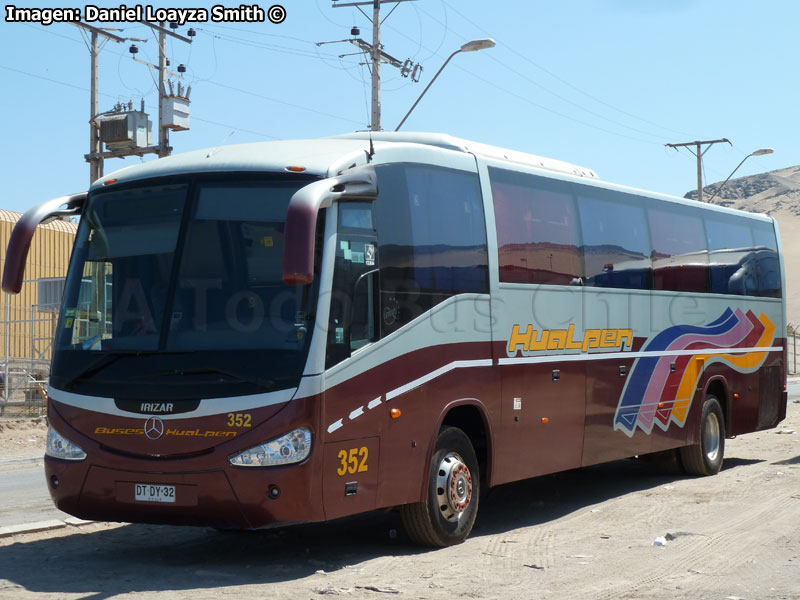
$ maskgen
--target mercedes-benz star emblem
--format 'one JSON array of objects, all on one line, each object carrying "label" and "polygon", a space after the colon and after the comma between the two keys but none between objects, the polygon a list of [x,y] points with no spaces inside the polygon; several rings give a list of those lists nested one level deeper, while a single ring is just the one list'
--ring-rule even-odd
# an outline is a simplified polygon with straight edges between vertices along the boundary
[{"label": "mercedes-benz star emblem", "polygon": [[148,439],[155,440],[160,438],[163,434],[165,429],[163,420],[158,417],[151,417],[145,422],[144,431]]}]

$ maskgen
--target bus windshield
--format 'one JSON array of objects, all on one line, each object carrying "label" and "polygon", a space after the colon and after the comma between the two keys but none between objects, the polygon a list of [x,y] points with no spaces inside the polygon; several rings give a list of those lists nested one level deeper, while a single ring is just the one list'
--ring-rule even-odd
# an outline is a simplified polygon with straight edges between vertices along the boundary
[{"label": "bus windshield", "polygon": [[[158,395],[157,388],[170,383],[170,396],[175,397],[175,387],[202,388],[204,395],[232,395],[231,386],[243,393],[296,386],[303,369],[313,317],[315,299],[310,286],[287,286],[281,281],[285,214],[291,196],[308,181],[288,180],[231,181],[218,179],[137,186],[94,192],[84,210],[71,261],[56,342],[52,383],[70,388],[81,387],[98,394],[106,387],[119,391],[120,383],[131,384],[144,396]],[[135,373],[124,367],[125,356],[138,355]],[[104,354],[123,359],[97,361]],[[224,383],[215,394],[210,383]]]}]

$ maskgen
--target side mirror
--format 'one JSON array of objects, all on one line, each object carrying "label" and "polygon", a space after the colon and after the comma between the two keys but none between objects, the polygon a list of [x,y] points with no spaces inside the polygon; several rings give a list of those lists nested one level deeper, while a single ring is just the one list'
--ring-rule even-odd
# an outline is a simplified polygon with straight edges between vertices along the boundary
[{"label": "side mirror", "polygon": [[81,214],[87,192],[56,198],[40,204],[26,211],[15,226],[10,237],[2,280],[2,290],[8,293],[15,294],[20,292],[24,275],[24,270],[32,238],[38,225],[43,224],[64,216],[77,216]]},{"label": "side mirror", "polygon": [[288,285],[306,285],[313,280],[316,228],[317,217],[320,209],[331,206],[333,202],[344,198],[371,201],[376,200],[378,195],[377,178],[374,168],[370,165],[365,165],[350,170],[340,175],[311,183],[297,191],[292,197],[288,206],[284,242],[283,267],[283,281]]}]

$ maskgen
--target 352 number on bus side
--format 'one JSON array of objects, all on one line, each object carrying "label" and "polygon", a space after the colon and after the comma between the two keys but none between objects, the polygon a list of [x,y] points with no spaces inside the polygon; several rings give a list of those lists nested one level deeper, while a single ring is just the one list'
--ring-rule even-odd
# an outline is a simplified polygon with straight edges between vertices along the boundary
[{"label": "352 number on bus side", "polygon": [[352,448],[348,450],[341,449],[337,456],[340,462],[340,464],[337,470],[337,475],[342,476],[346,474],[353,474],[368,471],[368,465],[367,461],[369,452],[367,447],[363,446],[359,448]]}]

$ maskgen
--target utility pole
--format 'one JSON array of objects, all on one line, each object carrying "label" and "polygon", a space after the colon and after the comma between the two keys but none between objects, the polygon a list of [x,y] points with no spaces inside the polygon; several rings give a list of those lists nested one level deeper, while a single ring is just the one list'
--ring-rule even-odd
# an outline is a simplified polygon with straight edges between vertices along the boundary
[{"label": "utility pole", "polygon": [[374,131],[381,131],[380,78],[380,0],[374,0],[373,5],[373,21],[372,64],[372,85],[371,122],[370,129]]},{"label": "utility pole", "polygon": [[159,110],[158,133],[158,154],[159,158],[167,156],[171,153],[171,149],[169,145],[169,131],[164,125],[164,116],[163,103],[167,95],[166,90],[166,34],[164,30],[164,22],[161,22],[159,33],[159,59],[158,63],[159,83]]},{"label": "utility pole", "polygon": [[[166,39],[168,35],[186,43],[192,43],[191,39],[176,33],[165,27],[163,21],[158,25],[142,20],[141,23],[158,32],[159,54],[158,64],[159,106],[158,141],[156,148],[156,152],[160,159],[171,154],[172,149],[169,145],[169,126],[165,121],[165,103],[168,97],[166,82]],[[190,30],[188,34],[193,35],[193,30]]]},{"label": "utility pole", "polygon": [[[90,154],[95,155],[99,153],[101,149],[101,145],[99,132],[94,120],[99,111],[98,94],[98,33],[94,31],[91,34],[91,74],[90,97]],[[103,164],[102,159],[95,158],[90,163],[90,184],[101,177],[103,174]]]},{"label": "utility pole", "polygon": [[[416,0],[371,0],[341,3],[334,0],[333,8],[348,7],[356,7],[366,18],[372,22],[373,35],[372,44],[367,44],[361,40],[352,40],[357,45],[363,49],[369,49],[371,60],[371,121],[369,129],[373,131],[381,131],[380,65],[383,60],[395,66],[402,65],[399,61],[385,54],[382,50],[380,39],[380,27],[382,23],[380,16],[380,5],[387,3],[394,3],[396,7],[401,2],[414,1]],[[372,6],[373,10],[371,19],[362,11],[361,6]],[[407,76],[407,72],[404,68],[403,75]]]},{"label": "utility pole", "polygon": [[[728,143],[732,146],[731,142],[725,138],[721,139],[705,141],[697,141],[675,144],[665,144],[665,146],[678,150],[679,147],[687,147],[692,154],[696,156],[697,160],[697,179],[698,201],[703,202],[702,160],[702,158],[706,151],[713,145],[719,143]],[[703,145],[708,145],[703,151],[702,147]],[[690,146],[695,146],[696,150],[692,150]]]},{"label": "utility pole", "polygon": [[105,38],[103,45],[109,40],[119,43],[126,41],[126,39],[99,28],[80,22],[72,22],[71,24],[91,33],[90,52],[91,65],[90,98],[90,149],[86,159],[90,164],[90,184],[103,175],[103,158],[99,156],[101,147],[99,126],[95,120],[99,112],[98,95],[98,83],[99,79],[98,68],[98,59],[99,53],[102,48],[98,46],[99,36]]},{"label": "utility pole", "polygon": [[[99,80],[98,58],[101,50],[108,40],[120,43],[130,40],[141,41],[134,38],[123,38],[103,29],[81,22],[71,22],[71,24],[91,34],[89,48],[91,61],[90,110],[90,149],[85,158],[90,165],[90,184],[104,175],[104,159],[153,153],[161,157],[169,156],[172,149],[169,145],[169,129],[172,125],[166,122],[164,117],[166,102],[170,98],[167,93],[166,76],[169,72],[166,68],[166,36],[169,35],[183,42],[192,43],[191,39],[180,35],[165,28],[163,22],[159,25],[144,21],[140,22],[159,33],[159,60],[157,66],[144,63],[150,67],[157,69],[159,74],[159,121],[158,144],[154,146],[146,146],[127,149],[117,149],[103,152],[99,116],[100,118],[98,94]],[[185,99],[188,104],[188,88]],[[190,28],[189,35],[195,35]],[[100,43],[100,37],[106,38]],[[145,62],[140,60],[133,58],[139,62]]]}]

